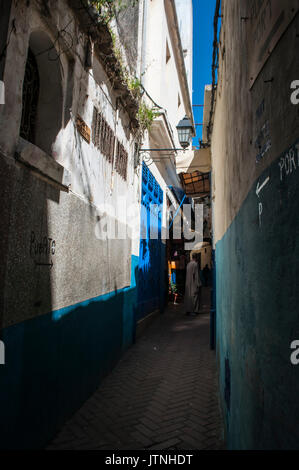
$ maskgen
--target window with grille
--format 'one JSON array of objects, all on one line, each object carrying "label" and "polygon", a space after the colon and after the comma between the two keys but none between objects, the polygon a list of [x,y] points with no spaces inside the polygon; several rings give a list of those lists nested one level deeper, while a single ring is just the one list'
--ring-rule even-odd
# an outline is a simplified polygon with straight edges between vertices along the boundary
[{"label": "window with grille", "polygon": [[[94,145],[103,155],[111,164],[114,164],[113,158],[114,158],[115,137],[113,131],[101,113],[94,107],[93,115],[92,128],[92,141]],[[118,174],[125,180],[127,179],[127,170],[128,156],[127,152],[122,144],[117,139],[116,146],[115,165],[115,169]]]},{"label": "window with grille", "polygon": [[118,141],[117,144],[117,153],[116,157],[115,168],[118,174],[125,180],[127,179],[127,169],[128,155],[123,145]]},{"label": "window with grille", "polygon": [[[42,31],[33,31],[29,37],[28,51],[23,83],[22,106],[22,112],[20,128],[20,135],[22,138],[38,147],[49,155],[52,155],[53,150],[58,134],[63,128],[63,94],[62,67],[60,62],[53,42],[46,32]],[[54,56],[55,60],[49,58]]]},{"label": "window with grille", "polygon": [[39,95],[39,89],[40,85],[39,74],[37,63],[34,55],[31,49],[29,47],[28,52],[23,87],[23,94],[22,98],[23,102],[21,123],[20,132],[21,137],[32,143],[35,143],[35,132],[37,115],[37,111]]},{"label": "window with grille", "polygon": [[113,131],[107,122],[104,118],[101,112],[100,113],[95,107],[93,112],[92,131],[92,140],[95,147],[99,149],[106,159],[111,163],[113,163],[114,147],[115,143],[115,139]]}]

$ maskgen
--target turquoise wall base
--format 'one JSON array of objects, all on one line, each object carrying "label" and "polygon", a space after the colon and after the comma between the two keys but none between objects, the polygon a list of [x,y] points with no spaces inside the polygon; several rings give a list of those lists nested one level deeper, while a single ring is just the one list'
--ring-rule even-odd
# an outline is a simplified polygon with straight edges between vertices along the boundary
[{"label": "turquoise wall base", "polygon": [[[216,347],[220,378],[221,405],[224,413],[227,444],[230,449],[299,449],[299,429],[298,425],[299,409],[299,366],[292,365],[290,359],[291,352],[290,345],[292,341],[299,338],[299,291],[298,287],[299,271],[299,226],[298,211],[299,189],[299,161],[297,157],[282,169],[282,160],[280,156],[256,181],[237,215],[223,238],[216,246],[217,332]],[[286,163],[286,155],[297,155],[295,145],[290,152],[285,152],[282,157]],[[257,196],[256,190],[267,180],[266,184]]]},{"label": "turquoise wall base", "polygon": [[1,392],[0,409],[0,449],[34,449],[43,448],[54,436],[66,419],[96,390],[104,376],[108,374],[118,361],[122,353],[133,343],[135,333],[137,296],[136,275],[138,268],[138,257],[132,256],[131,287],[96,298],[6,328],[2,333],[6,351],[6,364],[0,367],[0,388]]}]

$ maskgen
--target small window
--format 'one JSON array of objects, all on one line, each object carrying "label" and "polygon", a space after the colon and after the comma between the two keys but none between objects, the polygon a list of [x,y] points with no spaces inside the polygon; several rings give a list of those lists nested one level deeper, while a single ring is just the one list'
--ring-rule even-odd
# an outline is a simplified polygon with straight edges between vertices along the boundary
[{"label": "small window", "polygon": [[167,40],[166,41],[166,63],[168,63],[171,57],[171,56]]}]

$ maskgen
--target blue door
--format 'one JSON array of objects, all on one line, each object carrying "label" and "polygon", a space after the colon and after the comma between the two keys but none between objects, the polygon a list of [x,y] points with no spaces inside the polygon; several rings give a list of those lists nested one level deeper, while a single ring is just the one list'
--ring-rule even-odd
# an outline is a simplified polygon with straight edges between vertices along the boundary
[{"label": "blue door", "polygon": [[147,166],[143,162],[142,175],[141,221],[141,230],[138,277],[138,319],[142,318],[155,310],[160,309],[163,304],[164,288],[164,247],[161,238],[163,193],[159,185]]}]

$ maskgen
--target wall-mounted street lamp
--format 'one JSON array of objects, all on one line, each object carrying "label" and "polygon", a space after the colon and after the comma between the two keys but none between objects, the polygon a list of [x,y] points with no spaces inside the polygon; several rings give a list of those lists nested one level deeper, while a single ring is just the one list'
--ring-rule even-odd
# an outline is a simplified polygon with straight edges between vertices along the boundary
[{"label": "wall-mounted street lamp", "polygon": [[193,131],[193,127],[190,120],[189,120],[187,116],[185,116],[179,123],[176,128],[177,128],[179,141],[184,150],[189,146],[192,138]]},{"label": "wall-mounted street lamp", "polygon": [[190,120],[186,115],[179,123],[176,127],[178,134],[179,143],[183,147],[178,149],[176,148],[168,148],[142,149],[144,148],[139,149],[139,152],[158,151],[185,151],[186,149],[190,144],[194,130],[192,124]]}]

